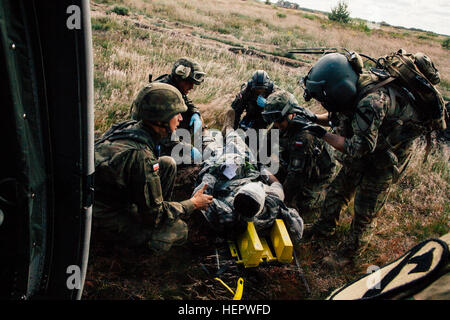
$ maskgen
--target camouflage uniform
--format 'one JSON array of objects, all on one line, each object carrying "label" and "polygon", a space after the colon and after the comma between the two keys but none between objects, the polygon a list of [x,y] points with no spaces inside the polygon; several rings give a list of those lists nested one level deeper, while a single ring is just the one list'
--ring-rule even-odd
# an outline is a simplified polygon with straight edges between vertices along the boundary
[{"label": "camouflage uniform", "polygon": [[[248,126],[255,129],[264,129],[268,127],[268,125],[263,119],[261,115],[263,108],[258,106],[256,100],[258,96],[253,94],[249,84],[247,83],[242,85],[241,90],[234,100],[232,104],[232,108],[234,111],[234,123],[233,128],[238,130],[241,120],[241,116],[245,110],[246,113],[242,121],[247,124],[252,124]],[[265,99],[271,94],[276,92],[280,90],[279,86],[273,85],[272,89],[266,92],[262,95]]]},{"label": "camouflage uniform", "polygon": [[315,223],[313,228],[323,234],[332,233],[340,216],[341,209],[354,197],[354,216],[351,226],[350,235],[346,240],[342,248],[343,253],[353,255],[358,248],[363,249],[370,239],[372,231],[376,224],[376,217],[385,204],[391,184],[396,182],[405,169],[410,158],[413,141],[428,130],[422,123],[419,115],[399,88],[391,84],[363,97],[357,102],[356,111],[351,114],[339,113],[331,114],[331,119],[335,127],[335,133],[345,137],[345,153],[340,155],[343,166],[336,177],[332,182],[328,189],[319,220]]},{"label": "camouflage uniform", "polygon": [[142,142],[124,137],[117,139],[107,139],[97,144],[95,150],[96,182],[96,196],[94,210],[94,225],[101,231],[107,232],[112,237],[128,246],[136,246],[147,244],[149,248],[156,252],[163,252],[169,250],[172,245],[182,244],[187,238],[187,224],[180,219],[188,217],[194,209],[193,201],[170,202],[176,174],[176,164],[172,157],[157,157],[156,146],[160,137],[140,121],[127,128],[143,138]]},{"label": "camouflage uniform", "polygon": [[313,210],[318,210],[323,199],[325,187],[330,183],[335,171],[335,161],[331,149],[321,140],[315,137],[308,132],[303,130],[295,124],[295,116],[286,131],[281,133],[280,140],[280,170],[276,176],[282,182],[286,197],[285,201],[288,206],[296,207],[303,216],[311,214]]},{"label": "camouflage uniform", "polygon": [[[184,94],[180,92],[186,105],[188,108],[187,112],[181,113],[183,119],[180,123],[178,128],[182,128],[187,130],[191,130],[189,125],[191,117],[195,112],[200,114],[199,110],[188,97]],[[160,151],[162,155],[171,155],[172,150],[180,141],[177,136],[173,141],[171,136],[163,138],[160,144],[161,149]],[[170,74],[166,74],[157,78],[152,82],[161,83],[165,83],[173,86],[178,89],[175,82]],[[134,101],[132,105],[132,119],[140,120],[137,116],[137,112]],[[147,90],[147,85],[138,93],[137,97]],[[190,150],[192,146],[188,144],[188,149]],[[186,144],[188,143],[181,142],[182,143]]]}]

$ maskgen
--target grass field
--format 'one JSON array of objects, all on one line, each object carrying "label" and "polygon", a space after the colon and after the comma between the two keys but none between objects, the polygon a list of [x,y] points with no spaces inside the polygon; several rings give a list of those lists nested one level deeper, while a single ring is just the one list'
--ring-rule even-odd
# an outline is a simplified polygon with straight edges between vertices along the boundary
[{"label": "grass field", "polygon": [[[95,73],[95,134],[101,134],[112,124],[127,118],[130,105],[136,93],[148,80],[149,72],[155,77],[170,72],[173,61],[183,56],[195,58],[203,67],[208,75],[204,83],[191,93],[190,97],[201,110],[209,128],[220,128],[226,112],[242,84],[258,69],[265,69],[277,85],[293,93],[301,104],[316,112],[322,111],[321,106],[312,101],[305,103],[297,83],[300,77],[306,73],[318,56],[288,54],[287,49],[302,47],[342,47],[378,57],[403,48],[410,52],[424,52],[432,58],[441,75],[442,82],[437,88],[450,100],[450,53],[441,43],[448,37],[428,32],[422,32],[385,26],[373,30],[362,20],[349,25],[342,25],[328,20],[325,15],[298,10],[280,8],[251,0],[152,0],[125,0],[121,1],[95,0],[91,2]],[[414,156],[404,177],[392,188],[390,197],[378,220],[377,232],[371,244],[354,268],[331,272],[325,271],[319,264],[323,255],[333,250],[349,228],[353,209],[352,203],[343,213],[336,238],[319,244],[305,244],[298,252],[301,263],[312,291],[312,295],[306,295],[288,273],[275,268],[264,273],[265,283],[273,291],[265,296],[258,292],[257,284],[251,298],[294,299],[323,298],[334,289],[366,272],[368,266],[385,264],[424,239],[441,236],[449,231],[450,193],[449,147],[445,145],[435,146],[427,162],[423,164],[424,144],[419,141],[415,145]],[[145,271],[145,267],[151,268],[155,261],[144,254],[125,251],[140,263],[137,273],[148,278],[144,281],[129,271],[130,263],[121,262],[117,252],[112,255],[118,259],[94,259],[90,266],[85,295],[87,299],[103,298],[174,299],[178,298],[209,299],[228,297],[213,282],[198,275],[197,269],[176,270],[170,263],[164,264],[166,271],[158,281]],[[238,54],[230,51],[231,47],[250,49],[262,55]],[[174,279],[186,273],[190,279]],[[184,257],[194,260],[194,255]],[[236,278],[230,274],[230,281]]]}]

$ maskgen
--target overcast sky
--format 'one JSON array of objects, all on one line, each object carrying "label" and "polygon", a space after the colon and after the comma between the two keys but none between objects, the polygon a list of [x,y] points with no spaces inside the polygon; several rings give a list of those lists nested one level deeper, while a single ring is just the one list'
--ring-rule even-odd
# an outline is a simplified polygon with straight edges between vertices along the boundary
[{"label": "overcast sky", "polygon": [[[410,28],[412,27],[441,34],[450,35],[450,0],[346,0],[351,18],[360,18],[371,21],[380,22],[384,21],[391,25]],[[337,5],[340,0],[288,0],[291,2],[297,3],[302,7],[330,12]],[[271,2],[276,2],[279,0],[271,0]]]}]

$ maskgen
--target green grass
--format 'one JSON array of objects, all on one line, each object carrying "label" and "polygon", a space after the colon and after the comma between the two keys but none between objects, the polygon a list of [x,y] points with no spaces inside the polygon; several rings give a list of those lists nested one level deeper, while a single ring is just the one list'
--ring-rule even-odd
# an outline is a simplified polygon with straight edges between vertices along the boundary
[{"label": "green grass", "polygon": [[424,224],[419,220],[405,226],[404,231],[410,235],[416,238],[418,242],[423,241],[430,238],[438,238],[448,233],[450,230],[448,223],[449,223],[449,207],[448,203],[445,212],[435,221]]},{"label": "green grass", "polygon": [[107,11],[107,13],[114,13],[118,15],[127,16],[129,13],[129,8],[122,6],[114,6],[113,9]]},{"label": "green grass", "polygon": [[448,39],[443,40],[441,46],[444,48],[448,50],[450,50],[450,38],[446,38]]},{"label": "green grass", "polygon": [[232,41],[215,37],[203,34],[198,34],[195,32],[193,32],[193,35],[197,36],[197,35],[204,39],[208,39],[216,41],[229,45],[236,47],[242,47],[244,46],[240,43],[239,43]]},{"label": "green grass", "polygon": [[352,24],[353,28],[356,30],[366,33],[367,34],[369,34],[373,31],[367,26],[366,22],[362,21],[360,21],[356,24]]},{"label": "green grass", "polygon": [[102,31],[115,30],[119,28],[119,24],[114,20],[108,17],[102,17],[100,18],[92,18],[91,21],[92,29],[96,31]]},{"label": "green grass", "polygon": [[317,19],[318,17],[314,15],[305,13],[301,13],[300,16],[302,17],[313,21]]}]

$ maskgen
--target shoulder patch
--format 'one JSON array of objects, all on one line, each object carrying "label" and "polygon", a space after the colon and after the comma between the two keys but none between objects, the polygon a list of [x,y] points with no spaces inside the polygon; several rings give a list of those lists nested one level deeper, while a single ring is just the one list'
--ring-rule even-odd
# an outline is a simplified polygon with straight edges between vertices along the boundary
[{"label": "shoulder patch", "polygon": [[369,109],[364,110],[364,113],[361,109],[357,109],[356,114],[356,123],[360,131],[364,132],[366,131],[372,126],[374,118],[374,112]]},{"label": "shoulder patch", "polygon": [[378,91],[368,95],[359,102],[356,108],[356,112],[355,116],[356,126],[360,131],[364,132],[371,128],[376,120],[382,118],[385,112],[384,110],[384,106],[386,102],[386,96],[382,91]]}]

